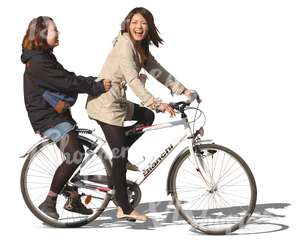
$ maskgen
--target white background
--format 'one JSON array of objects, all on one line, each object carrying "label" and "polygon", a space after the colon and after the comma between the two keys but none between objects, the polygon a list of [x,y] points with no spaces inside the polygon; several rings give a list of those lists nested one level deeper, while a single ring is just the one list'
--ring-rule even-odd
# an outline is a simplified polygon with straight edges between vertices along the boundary
[{"label": "white background", "polygon": [[[297,237],[296,231],[299,213],[299,125],[300,121],[299,106],[300,56],[300,1],[281,0],[223,1],[87,1],[14,1],[0,2],[1,34],[0,40],[1,60],[1,162],[1,236],[6,236],[10,239],[25,239],[51,241],[55,239],[97,240],[112,239],[153,241],[163,236],[176,242],[192,238],[200,240],[266,240],[280,241]],[[54,50],[58,59],[67,69],[83,75],[98,75],[114,38],[118,33],[121,21],[132,8],[137,6],[144,6],[152,12],[165,44],[159,49],[152,47],[153,54],[175,77],[189,88],[196,89],[203,99],[202,108],[207,115],[206,137],[235,150],[247,161],[255,176],[258,188],[258,204],[290,204],[281,209],[268,208],[264,211],[283,216],[257,215],[262,224],[253,225],[245,230],[248,235],[220,237],[211,237],[192,232],[187,224],[170,224],[166,226],[133,226],[127,222],[113,222],[101,227],[101,223],[88,229],[59,230],[46,227],[30,213],[22,199],[19,184],[20,171],[24,160],[17,158],[40,138],[34,134],[29,122],[23,101],[22,78],[24,67],[20,60],[22,38],[30,20],[41,15],[51,16],[55,21],[60,32],[60,46]],[[133,162],[138,162],[143,155],[158,153],[162,147],[167,145],[176,132],[164,131],[160,133],[146,134],[132,149],[130,157]],[[165,180],[172,157],[141,187],[143,191],[142,203],[165,201],[169,199],[165,193]],[[96,128],[101,133],[100,128],[92,121],[88,119],[84,107],[86,95],[82,95],[73,109],[74,116],[81,127]],[[162,97],[166,101],[173,101],[167,89],[149,78],[147,86],[154,95]],[[167,115],[159,114],[155,122],[168,121]],[[285,225],[287,229],[277,232],[271,232],[283,227],[275,224]],[[129,93],[130,99],[137,101],[133,94]],[[163,216],[162,212],[155,216]]]}]

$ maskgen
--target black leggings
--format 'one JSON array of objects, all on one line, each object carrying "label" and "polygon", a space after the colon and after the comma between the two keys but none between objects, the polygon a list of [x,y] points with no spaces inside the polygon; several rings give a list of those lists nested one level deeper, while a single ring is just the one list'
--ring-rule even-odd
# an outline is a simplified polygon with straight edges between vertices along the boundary
[{"label": "black leggings", "polygon": [[142,134],[129,135],[128,137],[125,132],[133,128],[138,125],[151,125],[154,120],[154,113],[150,110],[146,108],[139,106],[135,104],[134,111],[132,119],[137,121],[134,125],[127,127],[123,127],[112,125],[98,121],[98,123],[101,127],[103,131],[107,141],[112,151],[113,155],[112,161],[113,165],[112,170],[112,181],[115,191],[115,197],[118,204],[122,209],[125,214],[129,214],[134,210],[128,200],[126,181],[126,164],[128,161],[128,150],[131,146]]},{"label": "black leggings", "polygon": [[64,154],[66,158],[66,160],[62,162],[62,163],[57,169],[55,173],[51,184],[50,191],[54,192],[58,194],[59,194],[63,187],[67,182],[75,171],[82,161],[84,157],[85,152],[83,146],[79,144],[77,131],[72,130],[66,135],[65,135],[63,139],[57,143],[57,145]]}]

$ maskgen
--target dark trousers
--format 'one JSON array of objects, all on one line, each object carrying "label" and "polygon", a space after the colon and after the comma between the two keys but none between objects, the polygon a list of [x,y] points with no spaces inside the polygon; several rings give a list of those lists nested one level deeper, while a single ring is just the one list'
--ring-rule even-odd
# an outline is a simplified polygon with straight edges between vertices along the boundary
[{"label": "dark trousers", "polygon": [[151,125],[154,120],[154,113],[150,110],[146,108],[139,106],[135,104],[133,116],[132,120],[138,121],[133,125],[128,127],[123,127],[112,125],[98,121],[98,123],[101,127],[103,131],[107,141],[111,149],[113,154],[112,163],[112,181],[115,191],[115,196],[119,206],[120,206],[125,214],[129,214],[134,210],[128,200],[126,181],[126,164],[128,161],[128,150],[131,146],[142,134],[126,135],[126,132],[134,127],[142,124],[145,125]]},{"label": "dark trousers", "polygon": [[51,185],[50,190],[55,193],[59,194],[64,186],[70,178],[82,161],[84,157],[85,152],[83,147],[79,142],[78,138],[78,134],[75,130],[71,130],[62,140],[57,143],[57,145],[64,154],[66,158],[60,165],[57,169],[54,175]]}]

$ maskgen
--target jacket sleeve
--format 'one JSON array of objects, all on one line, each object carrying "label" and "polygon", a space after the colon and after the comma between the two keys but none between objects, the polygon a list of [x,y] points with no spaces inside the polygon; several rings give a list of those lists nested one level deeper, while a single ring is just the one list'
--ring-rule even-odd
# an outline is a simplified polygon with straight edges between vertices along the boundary
[{"label": "jacket sleeve", "polygon": [[81,93],[85,93],[89,94],[93,96],[98,96],[105,92],[102,81],[100,81],[94,77],[90,77],[78,76],[73,73],[66,70],[57,62],[54,62],[46,58],[42,58],[44,59],[32,61],[28,71],[31,81],[44,88],[53,91],[62,92],[68,94]]},{"label": "jacket sleeve", "polygon": [[130,42],[130,40],[124,37],[121,37],[118,41],[118,48],[120,59],[120,68],[123,74],[126,81],[135,94],[142,102],[142,104],[148,107],[152,106],[152,105],[156,99],[154,97],[145,87],[139,78],[138,68],[134,59],[134,48]]},{"label": "jacket sleeve", "polygon": [[157,62],[157,60],[153,57],[151,53],[149,53],[149,58],[148,56],[147,64],[145,68],[148,73],[150,74],[161,83],[170,89],[171,93],[174,94],[174,93],[178,95],[182,94],[186,88],[171,75],[165,68],[161,66],[161,64]]}]

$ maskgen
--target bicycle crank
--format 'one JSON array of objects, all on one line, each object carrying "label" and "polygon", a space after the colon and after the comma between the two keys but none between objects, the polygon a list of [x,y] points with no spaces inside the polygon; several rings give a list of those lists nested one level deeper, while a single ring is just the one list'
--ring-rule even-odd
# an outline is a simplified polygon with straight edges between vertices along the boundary
[{"label": "bicycle crank", "polygon": [[[129,201],[133,208],[137,207],[139,204],[140,203],[142,194],[140,189],[137,183],[127,180],[127,189],[128,197]],[[112,199],[115,205],[118,206],[118,204],[114,196],[113,199]]]}]

